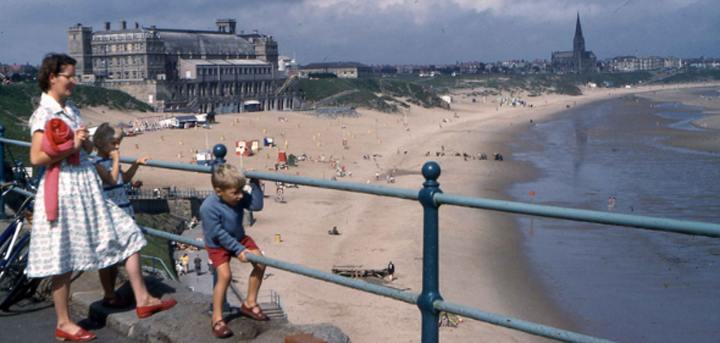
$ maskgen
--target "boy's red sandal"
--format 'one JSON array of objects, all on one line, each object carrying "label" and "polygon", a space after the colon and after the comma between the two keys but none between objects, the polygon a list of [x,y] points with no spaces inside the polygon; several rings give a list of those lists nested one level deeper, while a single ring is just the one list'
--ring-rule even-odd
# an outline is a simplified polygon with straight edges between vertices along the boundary
[{"label": "boy's red sandal", "polygon": [[74,334],[70,334],[57,328],[55,333],[57,341],[63,341],[68,340],[74,342],[85,342],[93,340],[96,338],[95,334],[88,332],[84,329],[80,329]]},{"label": "boy's red sandal", "polygon": [[145,306],[137,306],[136,311],[137,315],[140,319],[149,317],[156,313],[168,310],[177,304],[174,298],[169,300],[161,301],[161,303],[157,305]]}]

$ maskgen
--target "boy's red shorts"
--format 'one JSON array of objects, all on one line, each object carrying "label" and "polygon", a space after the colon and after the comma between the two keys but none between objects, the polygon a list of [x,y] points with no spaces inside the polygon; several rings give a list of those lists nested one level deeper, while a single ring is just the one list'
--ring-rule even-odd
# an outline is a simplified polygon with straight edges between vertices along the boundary
[{"label": "boy's red shorts", "polygon": [[[214,267],[216,268],[224,263],[229,262],[231,256],[231,252],[223,248],[210,248],[206,246],[209,258],[212,262]],[[239,243],[247,249],[252,250],[259,250],[259,248],[251,237],[246,235]]]}]

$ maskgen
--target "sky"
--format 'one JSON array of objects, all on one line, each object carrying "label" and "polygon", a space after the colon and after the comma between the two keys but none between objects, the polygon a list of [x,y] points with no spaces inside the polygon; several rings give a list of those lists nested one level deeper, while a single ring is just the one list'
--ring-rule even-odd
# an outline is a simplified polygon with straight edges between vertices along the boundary
[{"label": "sky", "polygon": [[51,52],[67,52],[67,28],[79,23],[102,31],[105,21],[110,21],[113,28],[119,28],[119,20],[126,20],[131,28],[136,21],[143,27],[215,30],[215,19],[232,18],[237,19],[237,30],[254,31],[274,36],[278,43],[280,54],[296,58],[299,64],[327,61],[355,61],[367,64],[448,64],[471,61],[491,62],[507,60],[550,60],[552,51],[571,51],[577,12],[580,16],[587,50],[593,51],[599,59],[630,55],[643,56],[720,57],[720,0],[245,0],[241,1],[157,0],[79,0],[69,1],[47,0],[0,0],[0,63],[39,64],[44,54]]}]

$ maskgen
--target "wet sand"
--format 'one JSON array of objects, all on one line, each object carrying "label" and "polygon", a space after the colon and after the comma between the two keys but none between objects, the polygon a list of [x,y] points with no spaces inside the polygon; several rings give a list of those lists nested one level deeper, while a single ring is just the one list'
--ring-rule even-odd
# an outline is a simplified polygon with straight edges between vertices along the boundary
[{"label": "wet sand", "polygon": [[699,129],[698,131],[680,130],[673,130],[669,132],[670,138],[664,141],[664,144],[675,147],[689,149],[706,152],[720,153],[720,94],[718,85],[709,87],[702,87],[691,90],[668,90],[649,93],[645,93],[640,97],[660,103],[678,103],[690,107],[696,107],[698,110],[683,111],[694,113],[692,117],[696,118],[689,123]]},{"label": "wet sand", "polygon": [[[717,253],[720,241],[715,239],[556,220],[519,218],[518,226],[525,235],[523,248],[540,278],[552,291],[548,293],[582,332],[618,341],[639,342],[716,342],[720,331],[715,329],[720,323],[714,313],[718,305],[720,279],[713,269],[720,261]],[[666,143],[677,136],[700,141],[707,132],[678,129],[676,123],[697,111],[680,108],[671,109],[641,98],[629,97],[625,99],[610,100],[575,110],[552,121],[534,128],[525,136],[525,140],[544,144],[542,154],[531,151],[516,154],[515,158],[532,163],[541,171],[537,180],[513,185],[508,191],[520,202],[527,198],[527,189],[537,190],[535,203],[608,212],[608,197],[617,198],[613,212],[619,213],[718,223],[720,208],[717,200],[720,154],[676,148]]]}]

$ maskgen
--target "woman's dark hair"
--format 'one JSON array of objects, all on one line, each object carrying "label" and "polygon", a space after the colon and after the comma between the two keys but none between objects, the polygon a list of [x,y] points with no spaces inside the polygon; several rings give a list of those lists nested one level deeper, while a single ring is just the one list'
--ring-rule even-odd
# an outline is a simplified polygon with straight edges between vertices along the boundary
[{"label": "woman's dark hair", "polygon": [[47,92],[50,88],[50,81],[49,79],[51,74],[56,75],[62,72],[65,66],[70,65],[76,66],[77,61],[71,57],[65,54],[49,53],[43,60],[42,65],[39,71],[38,84],[42,92]]}]

